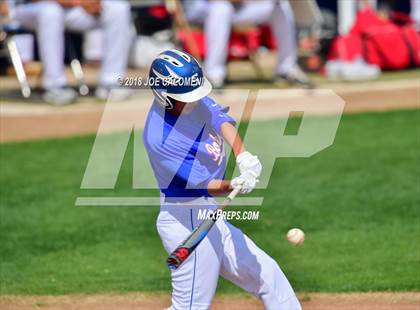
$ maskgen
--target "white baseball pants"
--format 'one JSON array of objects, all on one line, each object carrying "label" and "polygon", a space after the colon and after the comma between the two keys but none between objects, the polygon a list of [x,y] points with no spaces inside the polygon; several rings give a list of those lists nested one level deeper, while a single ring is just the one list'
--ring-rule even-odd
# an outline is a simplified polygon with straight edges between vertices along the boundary
[{"label": "white baseball pants", "polygon": [[66,82],[64,71],[64,28],[77,32],[82,32],[102,26],[104,33],[104,50],[99,82],[102,85],[115,85],[118,77],[124,76],[126,70],[130,45],[130,29],[131,21],[130,4],[125,1],[116,1],[108,0],[102,2],[102,13],[98,18],[87,13],[82,7],[64,8],[54,1],[42,1],[16,6],[14,10],[14,18],[24,27],[36,32],[38,40],[40,55],[44,71],[43,84],[46,89],[65,86]]},{"label": "white baseball pants", "polygon": [[[172,285],[172,305],[169,310],[202,310],[209,309],[216,290],[219,275],[261,299],[266,309],[273,310],[297,310],[302,308],[290,284],[277,263],[239,229],[224,220],[219,219],[206,237],[195,250],[178,269],[171,271]],[[197,218],[199,210],[207,209],[212,210],[216,209],[215,201],[210,198],[206,201],[207,206],[198,205],[199,202],[203,203],[205,198],[200,198],[188,203],[163,203],[157,221],[157,229],[165,249],[169,254],[183,241],[200,222]]]},{"label": "white baseball pants", "polygon": [[232,25],[251,24],[259,24],[271,22],[273,32],[276,38],[278,44],[276,73],[282,74],[285,73],[296,63],[297,59],[294,16],[288,0],[273,1],[271,0],[260,0],[246,1],[236,10],[230,1],[224,0],[205,1],[201,0],[192,1],[190,0],[185,3],[187,14],[187,19],[192,22],[197,23],[204,23],[207,51],[204,68],[209,78],[217,80],[222,79],[226,76],[226,61],[228,53],[228,43]]}]

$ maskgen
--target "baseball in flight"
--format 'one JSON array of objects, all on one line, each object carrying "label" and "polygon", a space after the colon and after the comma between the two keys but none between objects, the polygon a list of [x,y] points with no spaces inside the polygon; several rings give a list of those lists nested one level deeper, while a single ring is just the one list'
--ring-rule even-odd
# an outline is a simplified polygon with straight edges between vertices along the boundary
[{"label": "baseball in flight", "polygon": [[287,234],[287,239],[289,242],[291,244],[295,246],[299,246],[304,243],[305,238],[305,234],[301,229],[297,228],[293,228],[289,230]]}]

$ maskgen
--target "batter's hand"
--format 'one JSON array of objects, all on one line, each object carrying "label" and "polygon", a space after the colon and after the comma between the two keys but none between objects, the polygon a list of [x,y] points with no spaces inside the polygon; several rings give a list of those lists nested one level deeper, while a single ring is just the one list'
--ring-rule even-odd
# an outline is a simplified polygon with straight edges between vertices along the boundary
[{"label": "batter's hand", "polygon": [[241,187],[240,193],[242,194],[246,194],[251,192],[256,186],[258,182],[258,180],[256,176],[253,172],[249,170],[250,171],[246,171],[239,176],[231,180],[231,187],[234,188]]},{"label": "batter's hand", "polygon": [[237,164],[239,168],[241,174],[242,174],[247,171],[252,171],[255,175],[257,179],[261,174],[262,168],[262,166],[257,156],[253,155],[250,153],[246,151],[244,151],[237,156],[236,161]]}]

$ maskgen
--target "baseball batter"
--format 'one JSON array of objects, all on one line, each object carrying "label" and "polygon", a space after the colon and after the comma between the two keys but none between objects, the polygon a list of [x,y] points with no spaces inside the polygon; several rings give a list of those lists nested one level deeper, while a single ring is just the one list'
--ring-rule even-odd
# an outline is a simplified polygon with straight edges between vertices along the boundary
[{"label": "baseball batter", "polygon": [[[246,151],[235,128],[235,120],[227,114],[226,110],[207,96],[213,88],[204,75],[198,62],[189,54],[175,50],[169,50],[158,55],[151,66],[149,76],[155,99],[149,112],[143,136],[144,143],[161,192],[161,207],[157,222],[157,229],[165,249],[169,254],[183,241],[200,222],[197,217],[200,209],[215,210],[217,206],[213,196],[226,194],[240,185],[242,194],[251,192],[255,187],[262,168],[258,158]],[[291,286],[277,263],[239,229],[220,218],[202,242],[185,262],[177,269],[171,271],[172,289],[172,305],[169,309],[196,310],[209,309],[215,293],[219,276],[221,276],[261,299],[266,309],[287,310],[302,309]],[[224,140],[232,147],[241,175],[231,180],[224,179],[226,165]]]}]

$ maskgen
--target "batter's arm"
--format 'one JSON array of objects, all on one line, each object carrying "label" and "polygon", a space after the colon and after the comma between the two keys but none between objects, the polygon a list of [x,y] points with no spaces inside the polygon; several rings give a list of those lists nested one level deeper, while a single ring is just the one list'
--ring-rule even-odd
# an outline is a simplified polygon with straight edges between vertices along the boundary
[{"label": "batter's arm", "polygon": [[236,162],[239,168],[241,175],[247,171],[252,172],[257,180],[261,174],[262,170],[262,166],[260,161],[259,161],[258,157],[245,150],[244,145],[235,127],[230,123],[226,122],[221,125],[221,133],[224,138],[231,146],[236,158]]},{"label": "batter's arm", "polygon": [[232,189],[231,184],[231,180],[227,180],[213,179],[208,183],[208,187],[207,188],[210,195],[215,196],[219,196],[228,193],[233,190]]},{"label": "batter's arm", "polygon": [[234,125],[228,122],[226,122],[221,125],[220,130],[221,128],[221,133],[225,141],[231,146],[236,158],[240,153],[245,152],[245,148],[241,138],[237,130]]},{"label": "batter's arm", "polygon": [[[221,125],[221,133],[225,141],[231,146],[236,158],[240,153],[245,152],[245,149],[242,140],[239,135],[236,128],[230,122],[226,122]],[[217,196],[222,195],[228,193],[232,190],[231,180],[225,180],[213,179],[208,184],[208,192],[213,196]]]}]

